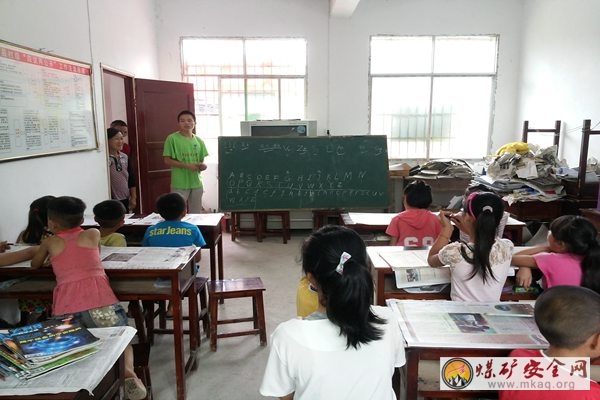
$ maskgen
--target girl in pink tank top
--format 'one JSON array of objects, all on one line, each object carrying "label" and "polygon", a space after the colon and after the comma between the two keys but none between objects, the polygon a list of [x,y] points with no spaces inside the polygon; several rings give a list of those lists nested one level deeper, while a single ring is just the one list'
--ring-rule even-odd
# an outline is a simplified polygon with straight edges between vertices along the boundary
[{"label": "girl in pink tank top", "polygon": [[[42,267],[49,256],[57,283],[53,293],[53,315],[71,314],[85,326],[89,328],[127,325],[126,313],[112,290],[100,259],[100,232],[96,229],[83,230],[80,226],[83,221],[83,214],[86,207],[84,202],[78,198],[63,196],[51,200],[48,205],[48,228],[55,233],[42,243],[31,264],[33,268]],[[140,400],[146,397],[146,388],[135,374],[133,364],[133,352],[130,344],[125,351],[125,397],[131,400]]]}]

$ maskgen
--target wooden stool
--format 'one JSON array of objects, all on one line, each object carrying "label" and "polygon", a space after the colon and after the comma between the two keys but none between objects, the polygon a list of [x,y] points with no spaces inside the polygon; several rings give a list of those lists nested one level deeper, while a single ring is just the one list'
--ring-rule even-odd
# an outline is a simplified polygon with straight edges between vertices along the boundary
[{"label": "wooden stool", "polygon": [[[257,241],[262,242],[263,237],[270,235],[282,235],[284,245],[291,238],[290,233],[290,211],[264,211],[258,212],[260,221],[259,240]],[[268,216],[281,217],[281,229],[268,229]]]},{"label": "wooden stool", "polygon": [[[212,351],[216,351],[217,347],[217,339],[229,337],[260,334],[260,343],[263,347],[267,345],[266,327],[265,320],[263,297],[264,285],[259,277],[254,278],[247,278],[211,281],[208,282],[210,321],[210,346]],[[219,300],[238,298],[251,297],[252,301],[253,317],[218,320],[218,304]],[[253,321],[253,329],[235,332],[218,334],[217,329],[219,324],[224,324],[246,322]]]},{"label": "wooden stool", "polygon": [[[255,235],[258,241],[261,242],[262,238],[260,235],[260,218],[259,213],[255,212],[231,212],[231,240],[234,241],[240,236],[245,234],[248,235]],[[242,214],[252,214],[254,223],[253,227],[241,227],[241,218]]]},{"label": "wooden stool", "polygon": [[[154,311],[154,306],[155,302],[151,301],[143,301],[146,326],[146,334],[148,343],[153,344],[154,334],[173,333],[173,329],[166,327],[167,320],[166,315],[166,301],[158,301],[158,307]],[[197,340],[199,348],[201,343],[200,324],[200,320],[208,339],[210,333],[209,326],[210,328],[207,300],[207,286],[208,278],[197,276],[194,281],[195,290],[198,299],[188,299],[188,301],[199,301],[198,314],[198,325],[197,329],[198,335]],[[154,328],[154,319],[159,316],[159,328]],[[139,335],[140,329],[137,325],[138,316],[134,316]],[[190,317],[184,314],[183,319],[189,321]],[[189,334],[190,330],[188,326],[188,329],[184,329],[184,333]]]},{"label": "wooden stool", "polygon": [[328,224],[329,218],[336,218],[337,220],[336,224],[340,225],[344,224],[341,217],[341,213],[344,211],[340,209],[326,209],[324,210],[312,210],[313,218],[313,229],[316,230],[323,226]]},{"label": "wooden stool", "polygon": [[134,370],[136,374],[140,379],[146,387],[147,395],[146,400],[152,400],[152,391],[151,378],[150,374],[149,365],[150,345],[147,343],[137,343],[132,345],[134,360]]}]

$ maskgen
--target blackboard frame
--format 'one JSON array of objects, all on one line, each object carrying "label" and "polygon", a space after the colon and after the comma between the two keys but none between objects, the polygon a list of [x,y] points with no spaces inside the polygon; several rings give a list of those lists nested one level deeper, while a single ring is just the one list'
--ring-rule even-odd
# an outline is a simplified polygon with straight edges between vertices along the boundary
[{"label": "blackboard frame", "polygon": [[99,146],[95,118],[92,65],[12,43],[0,40],[0,162],[75,152],[97,150]]},{"label": "blackboard frame", "polygon": [[218,167],[219,187],[219,210],[224,211],[257,211],[303,209],[360,208],[388,208],[390,204],[389,175],[387,148],[387,137],[382,135],[350,136],[280,137],[219,137],[219,163]]}]

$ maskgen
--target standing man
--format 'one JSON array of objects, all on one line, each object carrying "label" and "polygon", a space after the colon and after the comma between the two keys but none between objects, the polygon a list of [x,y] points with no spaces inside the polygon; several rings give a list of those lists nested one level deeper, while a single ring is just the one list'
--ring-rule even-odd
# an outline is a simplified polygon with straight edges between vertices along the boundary
[{"label": "standing man", "polygon": [[194,130],[196,121],[194,113],[188,110],[184,110],[178,114],[179,131],[170,134],[167,138],[164,144],[163,156],[165,164],[171,168],[171,191],[181,194],[188,203],[188,213],[199,213],[203,212],[202,202],[203,188],[200,173],[208,167],[204,163],[204,158],[209,154],[203,141],[195,135]]}]

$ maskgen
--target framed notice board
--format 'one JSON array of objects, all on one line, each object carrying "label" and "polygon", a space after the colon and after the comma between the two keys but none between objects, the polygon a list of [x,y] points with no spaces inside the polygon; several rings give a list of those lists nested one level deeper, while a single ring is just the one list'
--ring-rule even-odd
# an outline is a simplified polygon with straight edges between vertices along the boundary
[{"label": "framed notice board", "polygon": [[389,191],[387,141],[385,136],[328,136],[324,137],[219,137],[219,207],[223,211],[341,208],[366,208],[371,207],[384,208],[389,206]]},{"label": "framed notice board", "polygon": [[0,161],[4,161],[62,153],[98,149],[93,108],[91,65],[37,51],[0,40]]}]

